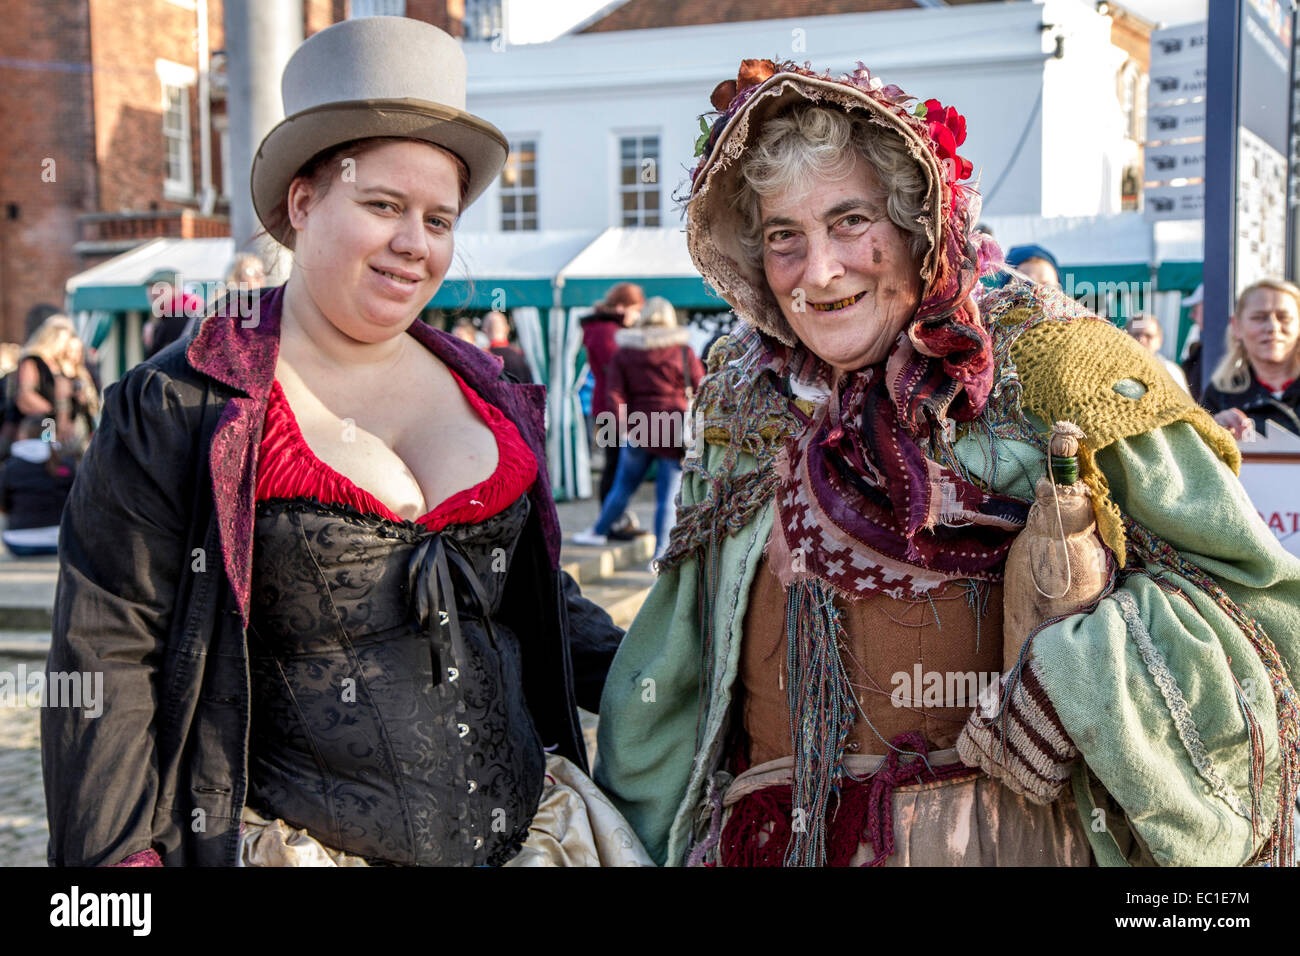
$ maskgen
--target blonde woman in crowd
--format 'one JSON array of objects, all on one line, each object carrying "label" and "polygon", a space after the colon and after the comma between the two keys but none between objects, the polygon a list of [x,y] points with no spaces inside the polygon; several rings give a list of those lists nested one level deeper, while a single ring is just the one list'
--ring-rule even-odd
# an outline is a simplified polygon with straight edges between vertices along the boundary
[{"label": "blonde woman in crowd", "polygon": [[77,339],[75,325],[66,315],[56,314],[47,318],[36,330],[23,348],[13,380],[5,431],[12,431],[23,417],[32,415],[55,418],[56,437],[62,442],[70,441],[75,435],[74,422],[77,410],[74,398],[74,378],[65,374],[65,360],[72,341]]},{"label": "blonde woman in crowd", "polygon": [[1235,438],[1241,439],[1252,429],[1261,433],[1269,421],[1300,435],[1300,347],[1300,288],[1286,280],[1264,279],[1250,285],[1240,295],[1226,334],[1226,351],[1201,399],[1202,403]]}]

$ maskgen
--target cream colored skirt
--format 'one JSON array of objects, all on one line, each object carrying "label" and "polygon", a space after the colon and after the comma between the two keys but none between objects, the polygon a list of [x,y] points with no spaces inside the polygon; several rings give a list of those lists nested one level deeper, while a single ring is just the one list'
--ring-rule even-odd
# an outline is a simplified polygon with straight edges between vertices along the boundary
[{"label": "cream colored skirt", "polygon": [[[526,841],[517,855],[504,865],[510,867],[577,866],[654,866],[629,824],[587,775],[563,756],[549,755],[546,766],[546,782]],[[282,820],[267,820],[245,806],[243,811],[239,866],[368,866],[363,859],[326,847],[308,833],[291,827]]]},{"label": "cream colored skirt", "polygon": [[[883,865],[890,867],[935,866],[1088,866],[1092,859],[1089,841],[1069,790],[1057,801],[1046,806],[1035,804],[979,771],[968,777],[896,787],[891,796],[895,851]],[[724,794],[722,824],[724,828],[736,804],[747,794],[777,784],[790,785],[793,781],[793,758],[785,757],[754,767],[737,777]],[[874,771],[886,760],[884,756],[851,754],[845,757],[848,770],[858,777]],[[864,837],[849,865],[860,866],[875,857],[875,848]],[[955,749],[930,753],[931,766],[943,766],[959,762]]]}]

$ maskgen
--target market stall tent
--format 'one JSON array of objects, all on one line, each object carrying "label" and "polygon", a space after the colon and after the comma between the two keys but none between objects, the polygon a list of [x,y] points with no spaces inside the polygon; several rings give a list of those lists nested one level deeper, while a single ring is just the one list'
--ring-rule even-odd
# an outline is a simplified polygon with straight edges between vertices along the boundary
[{"label": "market stall tent", "polygon": [[560,270],[594,240],[599,233],[589,230],[543,230],[539,231],[491,233],[457,233],[455,237],[456,251],[448,275],[429,305],[436,309],[473,311],[490,310],[507,311],[522,307],[549,308],[554,305],[553,282]]},{"label": "market stall tent", "polygon": [[202,293],[219,285],[228,273],[235,253],[234,240],[229,238],[186,239],[160,238],[150,241],[73,276],[65,284],[65,308],[77,324],[82,340],[99,351],[101,384],[105,386],[121,377],[132,366],[143,359],[141,331],[150,309],[146,279],[162,268],[178,272],[186,286]]},{"label": "market stall tent", "polygon": [[648,297],[663,296],[677,308],[726,309],[727,305],[703,279],[691,259],[687,248],[684,228],[637,228],[615,227],[604,230],[557,273],[562,304],[569,307],[589,306],[600,299],[611,285],[618,281],[633,281],[642,287]]}]

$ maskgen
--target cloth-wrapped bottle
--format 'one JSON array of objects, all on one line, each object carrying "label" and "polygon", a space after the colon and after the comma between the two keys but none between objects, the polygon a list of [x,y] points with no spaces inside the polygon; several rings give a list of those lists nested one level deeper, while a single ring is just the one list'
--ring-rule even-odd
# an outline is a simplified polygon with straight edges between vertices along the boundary
[{"label": "cloth-wrapped bottle", "polygon": [[1069,422],[1055,423],[1049,445],[1051,475],[1038,480],[1026,524],[1008,551],[1004,575],[1003,673],[995,694],[987,694],[970,716],[959,737],[956,751],[966,765],[979,767],[1025,797],[1043,804],[1056,800],[1067,787],[1071,767],[1079,754],[1054,712],[1033,661],[1032,636],[1043,624],[1090,609],[1104,593],[1109,580],[1110,559],[1097,530],[1090,489],[1078,477],[1077,452],[1084,432]]},{"label": "cloth-wrapped bottle", "polygon": [[[1078,612],[1094,604],[1104,592],[1109,577],[1107,551],[1098,534],[1089,487],[1077,479],[1077,453],[1082,431],[1069,422],[1056,422],[1051,436],[1052,476],[1039,479],[1025,527],[1012,544],[1006,561],[1004,595],[1004,673],[1015,670],[1026,640],[1045,622]],[[1026,650],[1026,657],[1032,656],[1032,648]]]}]

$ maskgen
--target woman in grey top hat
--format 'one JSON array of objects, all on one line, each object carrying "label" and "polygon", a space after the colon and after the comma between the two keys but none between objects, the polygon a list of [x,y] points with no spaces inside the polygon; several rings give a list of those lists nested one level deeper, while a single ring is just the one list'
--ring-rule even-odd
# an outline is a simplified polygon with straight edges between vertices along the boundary
[{"label": "woman in grey top hat", "polygon": [[132,370],[107,397],[104,420],[65,513],[50,669],[105,675],[95,722],[74,708],[46,708],[42,740],[52,865],[546,865],[638,863],[646,859],[626,825],[589,780],[576,704],[594,709],[620,632],[558,566],[559,530],[546,472],[542,388],[503,379],[500,360],[416,320],[449,270],[458,216],[501,171],[508,145],[497,129],[464,111],[465,60],[453,38],[421,21],[380,17],[345,21],[311,37],[292,57],[282,79],[287,118],[266,135],[252,165],[253,202],[268,233],[295,253],[288,283],[259,292],[253,312],[217,307],[197,332]]}]

